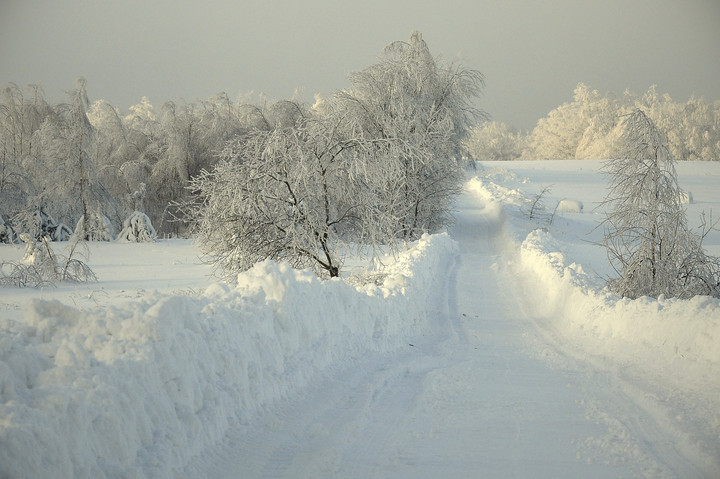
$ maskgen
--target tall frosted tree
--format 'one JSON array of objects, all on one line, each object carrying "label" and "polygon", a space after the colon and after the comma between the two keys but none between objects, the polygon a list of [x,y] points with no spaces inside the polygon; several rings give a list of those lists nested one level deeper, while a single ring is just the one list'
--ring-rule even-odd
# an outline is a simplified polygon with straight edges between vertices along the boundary
[{"label": "tall frosted tree", "polygon": [[33,196],[38,194],[39,185],[35,174],[39,161],[40,142],[38,132],[45,121],[57,115],[54,110],[45,100],[42,90],[36,85],[29,85],[26,95],[16,84],[9,84],[0,92],[0,215],[5,215],[6,220],[27,206]]},{"label": "tall frosted tree", "polygon": [[[461,141],[466,135],[469,128],[482,114],[475,104],[483,85],[483,77],[480,72],[434,58],[420,32],[414,31],[407,42],[400,41],[389,44],[384,50],[377,63],[350,75],[351,87],[336,94],[332,101],[338,102],[347,114],[356,118],[365,138],[375,140],[377,167],[387,172],[385,182],[376,193],[384,204],[383,208],[393,214],[397,220],[399,237],[413,239],[425,232],[438,230],[450,222],[449,213],[453,199],[460,189],[462,176],[461,157]],[[407,147],[386,149],[387,144],[381,140],[399,141]]]},{"label": "tall frosted tree", "polygon": [[69,102],[55,107],[56,115],[45,119],[37,134],[40,141],[37,159],[33,167],[33,175],[35,186],[35,196],[22,213],[16,216],[23,226],[22,231],[34,233],[32,223],[40,220],[39,228],[46,229],[42,219],[49,215],[62,223],[73,224],[77,221],[76,233],[81,239],[104,240],[112,239],[112,227],[103,210],[114,201],[99,180],[93,158],[96,139],[95,132],[87,116],[88,102],[85,79],[80,78],[75,89],[69,92]]},{"label": "tall frosted tree", "polygon": [[618,276],[609,282],[611,289],[624,296],[632,298],[663,295],[684,298],[699,295],[720,296],[720,266],[718,259],[706,255],[702,248],[702,238],[689,230],[684,208],[681,202],[682,193],[679,187],[673,158],[664,135],[639,108],[624,120],[621,141],[622,148],[618,158],[608,162],[605,167],[611,182],[610,190],[604,202],[608,216],[604,223],[605,229],[604,243],[610,260]]}]

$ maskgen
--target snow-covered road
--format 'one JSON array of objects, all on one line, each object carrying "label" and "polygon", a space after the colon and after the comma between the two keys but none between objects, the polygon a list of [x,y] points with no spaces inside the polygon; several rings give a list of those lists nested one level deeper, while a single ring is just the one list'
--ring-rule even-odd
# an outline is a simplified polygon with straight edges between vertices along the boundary
[{"label": "snow-covered road", "polygon": [[558,349],[550,334],[539,329],[530,313],[522,311],[522,293],[505,261],[507,238],[503,230],[502,214],[488,211],[472,194],[464,195],[459,206],[458,221],[451,235],[460,244],[460,253],[450,271],[447,291],[438,295],[437,319],[441,333],[409,345],[399,353],[372,355],[348,364],[339,364],[299,396],[234,429],[219,448],[194,460],[185,470],[186,477],[352,478],[525,477],[705,477],[674,445],[672,432],[657,425],[655,416],[636,403],[613,374]]}]

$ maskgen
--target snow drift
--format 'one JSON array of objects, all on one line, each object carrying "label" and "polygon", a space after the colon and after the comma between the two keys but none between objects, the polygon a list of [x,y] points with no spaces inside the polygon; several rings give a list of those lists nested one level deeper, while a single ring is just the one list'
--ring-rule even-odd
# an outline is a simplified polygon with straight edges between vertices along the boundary
[{"label": "snow drift", "polygon": [[576,334],[591,335],[600,342],[617,341],[632,344],[633,348],[620,348],[612,354],[619,354],[624,350],[631,351],[634,357],[639,349],[656,356],[655,361],[682,358],[706,371],[717,369],[720,374],[720,322],[718,316],[720,309],[720,300],[705,296],[697,296],[688,300],[643,297],[635,300],[620,297],[587,285],[587,276],[581,265],[574,263],[569,264],[551,234],[541,230],[536,230],[528,234],[520,249],[519,267],[533,278],[532,303],[540,308],[535,310],[540,317],[560,317]]},{"label": "snow drift", "polygon": [[181,471],[188,460],[219,441],[232,424],[243,423],[255,414],[307,384],[334,365],[374,351],[394,350],[433,330],[435,299],[428,291],[444,291],[450,266],[456,253],[456,245],[446,234],[424,237],[390,264],[383,282],[356,287],[340,280],[321,282],[309,271],[296,271],[283,264],[266,261],[239,275],[237,288],[215,283],[198,296],[150,294],[133,303],[81,311],[58,302],[34,299],[26,306],[24,321],[0,320],[0,477],[35,478],[171,477]]}]

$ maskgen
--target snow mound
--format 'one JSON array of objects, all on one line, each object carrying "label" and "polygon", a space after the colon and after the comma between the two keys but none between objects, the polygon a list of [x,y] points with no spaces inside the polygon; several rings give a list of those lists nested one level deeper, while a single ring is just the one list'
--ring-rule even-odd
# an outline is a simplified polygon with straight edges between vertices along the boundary
[{"label": "snow mound", "polygon": [[[563,252],[568,245],[557,239],[547,228],[536,228],[528,233],[528,224],[517,220],[522,217],[510,211],[505,217],[511,221],[508,242],[517,243],[518,250],[515,262],[516,274],[525,283],[521,295],[538,318],[559,318],[563,323],[555,327],[574,342],[584,339],[589,350],[617,359],[625,358],[657,371],[669,362],[678,360],[697,373],[698,384],[711,371],[716,372],[713,377],[720,378],[720,300],[700,296],[689,300],[641,298],[634,301],[617,296],[598,286],[597,278],[586,273],[581,265],[568,260]],[[518,210],[517,194],[507,195],[508,188],[474,178],[467,187],[475,192],[480,200],[496,207]],[[715,380],[712,387],[720,387],[720,381]]]},{"label": "snow mound", "polygon": [[578,200],[567,199],[563,199],[558,202],[556,210],[559,212],[578,213],[582,213],[583,209],[583,203]]},{"label": "snow mound", "polygon": [[56,301],[32,300],[25,308],[24,321],[0,320],[0,477],[37,478],[176,477],[191,458],[220,441],[230,426],[244,421],[304,386],[337,363],[346,362],[372,351],[394,350],[435,329],[434,300],[426,292],[443,290],[458,246],[446,235],[425,236],[388,267],[384,283],[355,287],[339,279],[321,282],[309,271],[298,271],[268,260],[239,275],[237,288],[215,283],[198,296],[150,294],[131,304],[81,311]]},{"label": "snow mound", "polygon": [[117,238],[118,241],[133,242],[154,242],[157,238],[157,233],[151,222],[150,218],[144,213],[140,211],[134,211],[123,223],[122,229]]}]

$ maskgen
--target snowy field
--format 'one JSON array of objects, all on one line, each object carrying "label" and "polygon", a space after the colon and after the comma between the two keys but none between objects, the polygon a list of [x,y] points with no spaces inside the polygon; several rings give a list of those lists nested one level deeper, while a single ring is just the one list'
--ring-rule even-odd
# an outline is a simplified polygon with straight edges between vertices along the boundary
[{"label": "snowy field", "polygon": [[[90,244],[89,262],[100,280],[96,283],[32,289],[0,288],[0,477],[20,478],[379,477],[720,477],[720,301],[709,298],[624,300],[604,292],[602,276],[611,274],[595,228],[604,216],[595,208],[605,194],[606,180],[595,161],[485,162],[469,173],[464,195],[458,201],[455,226],[446,234],[423,237],[364,283],[343,280],[320,282],[310,274],[267,261],[240,275],[234,287],[215,281],[190,240],[165,240],[150,244]],[[690,223],[698,226],[702,210],[720,216],[720,162],[678,164],[680,185],[694,197],[687,206]],[[24,252],[21,246],[0,245],[0,260],[19,260]],[[705,238],[708,251],[720,255],[720,233],[714,230]],[[548,186],[541,209],[531,207],[538,194]]]}]

